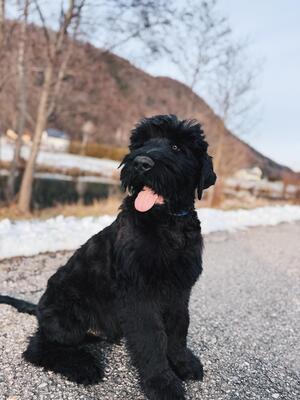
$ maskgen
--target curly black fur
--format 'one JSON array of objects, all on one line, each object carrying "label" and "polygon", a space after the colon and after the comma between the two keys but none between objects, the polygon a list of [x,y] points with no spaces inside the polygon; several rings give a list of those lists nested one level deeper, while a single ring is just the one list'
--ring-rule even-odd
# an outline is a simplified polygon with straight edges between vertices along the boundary
[{"label": "curly black fur", "polygon": [[[142,387],[149,399],[184,399],[185,395],[181,380],[188,379],[203,379],[203,369],[199,360],[187,347],[186,339],[189,323],[188,305],[191,289],[202,271],[202,240],[199,220],[194,209],[195,190],[200,198],[204,189],[215,183],[216,176],[213,171],[211,158],[207,154],[207,145],[200,125],[195,121],[180,121],[173,114],[143,119],[132,132],[130,152],[122,162],[121,180],[123,187],[129,189],[130,195],[126,197],[115,222],[91,238],[49,279],[46,291],[41,298],[36,310],[39,327],[24,353],[25,360],[60,373],[72,380],[83,383],[97,382],[102,376],[101,364],[86,344],[89,331],[100,332],[111,341],[116,341],[124,336],[134,364],[138,371]],[[154,205],[149,211],[142,213],[135,209],[134,201],[143,186],[148,186],[165,199],[164,204]],[[134,162],[137,156],[149,157],[154,165],[147,171],[136,170]],[[9,302],[16,307],[16,300]],[[24,307],[19,307],[24,313]]]}]

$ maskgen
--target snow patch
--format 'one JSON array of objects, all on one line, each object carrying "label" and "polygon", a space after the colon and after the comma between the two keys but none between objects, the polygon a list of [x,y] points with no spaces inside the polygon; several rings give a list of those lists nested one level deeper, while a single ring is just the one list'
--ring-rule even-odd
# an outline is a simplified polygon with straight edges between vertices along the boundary
[{"label": "snow patch", "polygon": [[[58,216],[47,220],[38,220],[18,221],[14,222],[8,219],[0,220],[0,259],[8,258],[18,256],[32,256],[44,252],[55,252],[61,250],[74,250],[84,243],[93,235],[100,231],[114,221],[116,217],[108,216],[79,218]],[[218,231],[226,231],[231,232],[253,226],[259,226],[276,225],[282,222],[289,222],[300,220],[300,207],[287,205],[283,206],[263,207],[250,210],[245,210],[225,211],[205,208],[197,210],[202,228],[202,233],[206,234]]]},{"label": "snow patch", "polygon": [[[83,171],[100,173],[106,177],[113,177],[119,165],[119,162],[107,159],[102,159],[65,153],[40,151],[38,155],[37,164],[40,165],[65,169],[77,168]],[[9,144],[2,143],[0,147],[0,159],[8,162],[12,160],[13,156],[13,147]],[[29,157],[30,147],[23,145],[21,151],[21,156],[25,159]]]}]

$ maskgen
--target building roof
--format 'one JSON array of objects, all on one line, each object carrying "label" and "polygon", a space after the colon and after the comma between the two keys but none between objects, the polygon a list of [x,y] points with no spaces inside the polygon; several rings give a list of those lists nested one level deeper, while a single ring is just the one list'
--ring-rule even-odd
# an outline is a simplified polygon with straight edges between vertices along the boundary
[{"label": "building roof", "polygon": [[51,137],[58,138],[62,139],[69,140],[70,138],[68,134],[62,131],[52,128],[48,128],[46,131],[48,136]]}]

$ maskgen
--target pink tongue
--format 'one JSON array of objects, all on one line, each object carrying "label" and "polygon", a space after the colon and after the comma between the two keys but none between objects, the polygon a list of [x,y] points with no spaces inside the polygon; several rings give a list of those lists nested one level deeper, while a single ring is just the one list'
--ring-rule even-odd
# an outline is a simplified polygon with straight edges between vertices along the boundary
[{"label": "pink tongue", "polygon": [[155,203],[162,204],[163,200],[160,196],[152,191],[149,187],[145,186],[142,191],[140,191],[137,197],[136,197],[134,205],[135,205],[136,210],[141,212],[145,212],[151,209]]}]

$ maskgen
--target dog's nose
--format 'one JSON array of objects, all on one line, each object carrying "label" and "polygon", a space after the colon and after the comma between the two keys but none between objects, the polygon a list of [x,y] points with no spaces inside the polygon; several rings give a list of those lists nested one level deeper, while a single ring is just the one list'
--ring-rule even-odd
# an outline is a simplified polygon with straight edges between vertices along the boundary
[{"label": "dog's nose", "polygon": [[134,158],[133,164],[134,168],[138,171],[142,172],[146,172],[150,170],[154,165],[154,161],[150,158],[146,156],[138,156]]}]

